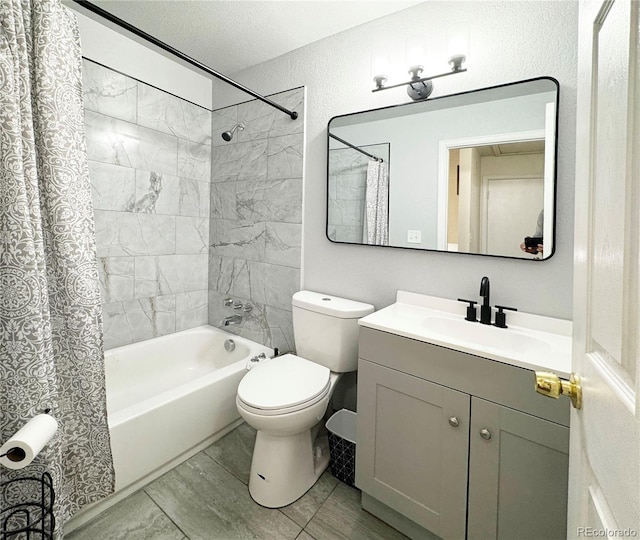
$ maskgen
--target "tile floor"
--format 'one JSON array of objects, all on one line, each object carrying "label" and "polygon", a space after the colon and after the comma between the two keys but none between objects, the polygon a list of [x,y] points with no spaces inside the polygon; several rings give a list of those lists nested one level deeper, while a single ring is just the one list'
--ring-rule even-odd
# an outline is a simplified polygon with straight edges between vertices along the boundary
[{"label": "tile floor", "polygon": [[360,505],[360,491],[339,482],[327,471],[313,487],[301,499],[282,509],[267,509],[258,505],[251,498],[247,489],[255,431],[245,423],[220,440],[101,514],[79,529],[66,536],[67,540],[229,540],[237,539],[298,540],[399,540],[407,538],[362,509]]}]

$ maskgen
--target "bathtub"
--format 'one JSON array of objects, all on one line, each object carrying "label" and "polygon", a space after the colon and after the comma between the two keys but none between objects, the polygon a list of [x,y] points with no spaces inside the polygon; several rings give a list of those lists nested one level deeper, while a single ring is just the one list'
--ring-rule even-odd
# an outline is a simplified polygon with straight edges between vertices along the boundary
[{"label": "bathtub", "polygon": [[[116,493],[131,487],[137,488],[209,445],[240,422],[235,402],[238,384],[245,373],[248,359],[262,352],[272,357],[273,351],[266,347],[210,326],[204,326],[105,351],[105,363],[108,419],[116,480]],[[223,343],[232,338],[236,348],[228,353]]]}]

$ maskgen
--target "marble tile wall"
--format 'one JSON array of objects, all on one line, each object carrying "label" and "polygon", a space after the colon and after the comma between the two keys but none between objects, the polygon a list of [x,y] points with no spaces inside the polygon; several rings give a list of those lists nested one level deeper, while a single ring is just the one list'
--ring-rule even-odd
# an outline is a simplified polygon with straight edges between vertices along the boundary
[{"label": "marble tile wall", "polygon": [[[283,352],[294,350],[291,310],[291,297],[300,287],[304,117],[304,89],[300,88],[270,96],[274,101],[299,113],[298,119],[292,120],[285,114],[256,100],[214,111],[212,115],[212,172],[210,216],[209,281],[209,325],[220,326],[224,318],[235,313],[242,313],[244,317],[240,325],[226,326],[226,330],[272,347],[277,347]],[[247,313],[223,307],[223,300],[228,297],[250,304],[253,311]],[[236,131],[233,141],[225,142],[220,135],[241,121],[246,129]]]},{"label": "marble tile wall", "polygon": [[[329,210],[328,233],[329,238],[337,242],[362,243],[366,179],[369,157],[351,148],[336,148],[329,151],[329,167],[330,175],[329,182],[328,205]],[[366,145],[366,151],[389,162],[390,144]]]},{"label": "marble tile wall", "polygon": [[105,348],[111,348],[205,324],[208,319],[208,268],[211,161],[211,112],[179,98],[89,61],[83,62],[86,138],[96,226],[96,235],[104,309]]}]

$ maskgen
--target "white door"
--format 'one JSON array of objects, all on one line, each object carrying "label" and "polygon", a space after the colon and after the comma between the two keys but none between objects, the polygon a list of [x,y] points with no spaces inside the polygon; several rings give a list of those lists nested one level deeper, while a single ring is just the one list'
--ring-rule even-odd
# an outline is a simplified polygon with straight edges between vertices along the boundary
[{"label": "white door", "polygon": [[638,29],[640,2],[627,0],[586,0],[580,3],[579,26],[575,244],[573,370],[582,380],[584,402],[582,410],[572,410],[570,457],[568,538],[640,538],[640,408],[638,398],[640,387],[639,333],[640,294],[639,290],[640,124],[640,88],[638,84]]},{"label": "white door", "polygon": [[539,215],[543,207],[544,178],[502,177],[504,178],[483,178],[483,203],[481,207],[481,225],[480,238],[484,253],[514,257],[534,258],[520,250],[520,245],[526,236],[534,236]]}]

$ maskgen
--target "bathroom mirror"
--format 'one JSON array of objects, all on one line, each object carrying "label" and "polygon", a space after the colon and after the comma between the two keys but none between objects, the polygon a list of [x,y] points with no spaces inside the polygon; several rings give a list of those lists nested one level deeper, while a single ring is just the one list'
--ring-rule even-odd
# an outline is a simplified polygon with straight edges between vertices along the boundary
[{"label": "bathroom mirror", "polygon": [[541,260],[551,257],[554,251],[556,160],[559,86],[554,78],[542,77],[428,100],[338,116],[331,119],[328,126],[328,175],[327,236],[332,242],[374,245]]}]

